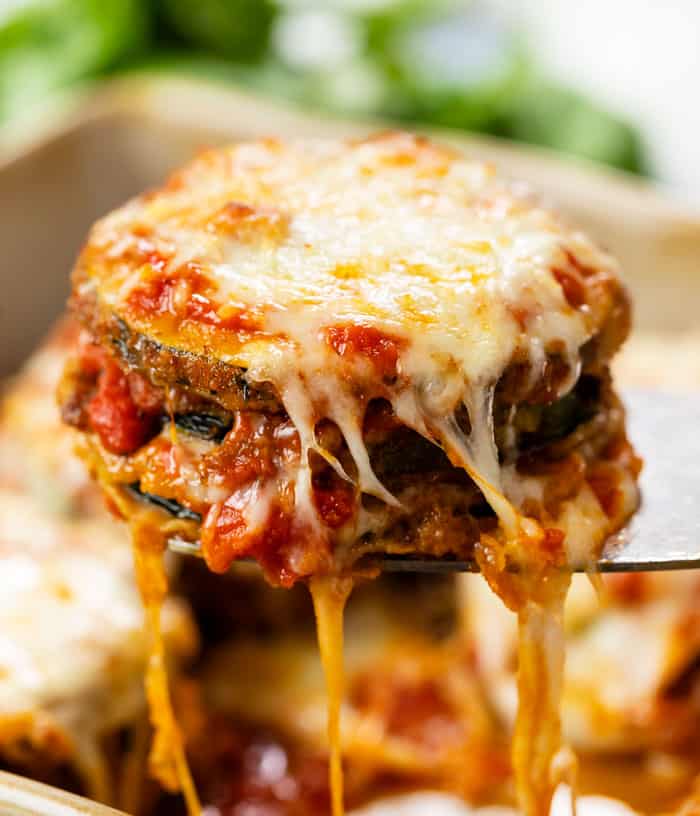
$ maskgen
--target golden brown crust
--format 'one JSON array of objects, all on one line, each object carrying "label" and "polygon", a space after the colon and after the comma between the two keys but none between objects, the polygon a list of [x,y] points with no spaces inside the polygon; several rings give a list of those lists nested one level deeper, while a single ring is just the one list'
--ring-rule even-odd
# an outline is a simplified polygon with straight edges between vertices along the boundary
[{"label": "golden brown crust", "polygon": [[[395,133],[372,139],[342,143],[282,143],[266,141],[203,154],[160,188],[136,199],[95,226],[74,271],[74,304],[95,335],[118,345],[130,364],[160,374],[161,381],[188,380],[195,388],[231,394],[256,385],[255,376],[239,382],[246,366],[216,367],[235,358],[254,363],[259,352],[247,353],[250,345],[280,348],[292,337],[269,310],[324,301],[331,326],[338,318],[332,313],[350,293],[359,315],[379,316],[381,309],[370,292],[353,288],[376,266],[399,269],[408,294],[423,281],[436,282],[460,274],[461,265],[469,264],[476,291],[510,272],[508,252],[523,263],[516,241],[531,241],[554,286],[561,287],[557,307],[570,323],[580,318],[587,339],[600,338],[588,347],[588,365],[602,367],[628,332],[628,300],[610,260],[582,236],[497,179],[491,167],[462,159],[456,152],[408,135]],[[524,334],[531,332],[541,307],[526,293],[507,307]],[[229,287],[229,270],[259,280],[275,303],[257,300],[253,292]],[[286,265],[301,263],[328,277],[288,286]],[[417,321],[432,332],[426,311],[405,306],[400,320]],[[405,204],[405,236],[391,224]],[[372,260],[377,240],[388,242],[380,263]],[[433,220],[435,237],[420,234],[424,218]],[[528,349],[521,345],[514,362]],[[264,386],[261,402],[271,397]],[[556,354],[556,343],[544,351]]]}]

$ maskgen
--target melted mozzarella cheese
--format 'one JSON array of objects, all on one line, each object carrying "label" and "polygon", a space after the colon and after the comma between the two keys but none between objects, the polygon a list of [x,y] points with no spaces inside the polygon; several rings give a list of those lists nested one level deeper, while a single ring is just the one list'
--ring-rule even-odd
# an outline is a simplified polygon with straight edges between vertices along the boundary
[{"label": "melted mozzarella cheese", "polygon": [[333,816],[343,816],[344,810],[343,777],[341,745],[341,711],[345,682],[343,655],[343,625],[345,605],[352,589],[352,579],[316,578],[309,583],[316,617],[319,647],[326,683],[328,703],[327,707],[331,802]]}]

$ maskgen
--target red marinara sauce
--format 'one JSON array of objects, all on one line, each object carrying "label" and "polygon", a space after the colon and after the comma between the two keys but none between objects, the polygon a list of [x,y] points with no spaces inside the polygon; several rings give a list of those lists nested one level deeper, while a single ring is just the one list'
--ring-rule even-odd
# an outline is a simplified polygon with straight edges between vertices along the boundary
[{"label": "red marinara sauce", "polygon": [[195,745],[199,758],[194,761],[202,766],[198,775],[207,813],[213,816],[240,816],[245,813],[251,816],[305,816],[330,812],[327,760],[320,754],[300,752],[273,732],[247,730],[219,715],[207,722],[206,745]]},{"label": "red marinara sauce", "polygon": [[262,331],[262,317],[258,310],[234,304],[217,305],[213,298],[213,286],[196,263],[190,262],[173,271],[166,271],[163,264],[151,265],[156,273],[142,281],[127,296],[127,306],[132,314],[141,318],[149,319],[167,316],[228,331],[251,334]]},{"label": "red marinara sauce", "polygon": [[131,453],[140,447],[158,431],[163,410],[163,397],[161,392],[150,384],[144,377],[134,372],[128,374],[122,371],[112,357],[97,346],[91,344],[82,346],[80,354],[80,364],[82,373],[96,377],[95,389],[86,406],[86,415],[90,427],[98,436],[104,448],[112,453],[123,455]]},{"label": "red marinara sauce", "polygon": [[315,481],[313,491],[314,502],[317,513],[327,527],[335,529],[343,526],[356,513],[357,505],[355,490],[351,484],[334,474],[332,478]]},{"label": "red marinara sauce", "polygon": [[305,517],[296,500],[300,462],[300,447],[298,434],[289,420],[254,412],[240,412],[233,428],[218,450],[211,454],[200,467],[206,470],[208,481],[214,480],[230,491],[228,498],[211,506],[204,516],[201,535],[203,551],[208,566],[215,572],[225,572],[236,559],[252,557],[259,562],[271,583],[288,587],[301,577],[329,568],[331,552],[331,531],[345,524],[357,511],[357,500],[353,486],[336,476],[329,468],[314,476],[312,483],[313,510],[318,516],[318,524]]},{"label": "red marinara sauce", "polygon": [[397,374],[397,363],[400,350],[404,344],[402,340],[385,333],[374,327],[362,325],[347,325],[326,328],[324,332],[326,343],[342,358],[362,357],[370,362],[378,374],[384,378],[394,378]]}]

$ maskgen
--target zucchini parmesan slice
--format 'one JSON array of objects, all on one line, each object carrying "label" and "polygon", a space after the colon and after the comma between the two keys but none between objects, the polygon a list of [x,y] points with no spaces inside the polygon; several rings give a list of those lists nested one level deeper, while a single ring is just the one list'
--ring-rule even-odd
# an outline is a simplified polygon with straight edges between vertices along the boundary
[{"label": "zucchini parmesan slice", "polygon": [[[142,595],[151,606],[163,598],[153,556],[171,536],[200,541],[208,566],[221,573],[239,558],[256,558],[275,585],[309,581],[318,614],[321,650],[335,702],[329,708],[330,731],[337,736],[342,605],[363,559],[375,553],[414,553],[475,559],[491,587],[519,617],[521,634],[520,708],[513,756],[522,809],[529,816],[547,813],[556,777],[551,768],[560,747],[557,702],[562,660],[561,611],[571,566],[592,565],[604,541],[636,509],[639,462],[625,436],[624,413],[610,380],[609,361],[629,330],[629,302],[614,259],[523,191],[500,179],[492,167],[411,135],[393,133],[358,141],[258,142],[205,153],[161,187],[128,203],[94,226],[74,271],[72,306],[86,330],[59,391],[64,417],[84,433],[86,456],[118,512],[131,521],[140,554]],[[332,756],[335,815],[341,811],[339,754]]]}]

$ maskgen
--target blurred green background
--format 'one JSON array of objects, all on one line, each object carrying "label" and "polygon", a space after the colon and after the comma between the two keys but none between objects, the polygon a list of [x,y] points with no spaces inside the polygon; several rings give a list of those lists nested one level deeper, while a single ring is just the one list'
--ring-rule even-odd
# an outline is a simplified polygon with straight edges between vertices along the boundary
[{"label": "blurred green background", "polygon": [[239,84],[313,109],[358,116],[379,116],[406,123],[417,122],[491,134],[543,146],[640,174],[648,168],[635,130],[585,96],[543,74],[518,32],[510,30],[479,4],[465,0],[99,0],[0,0],[0,125],[36,109],[54,93],[114,73],[144,70],[190,73]]}]

